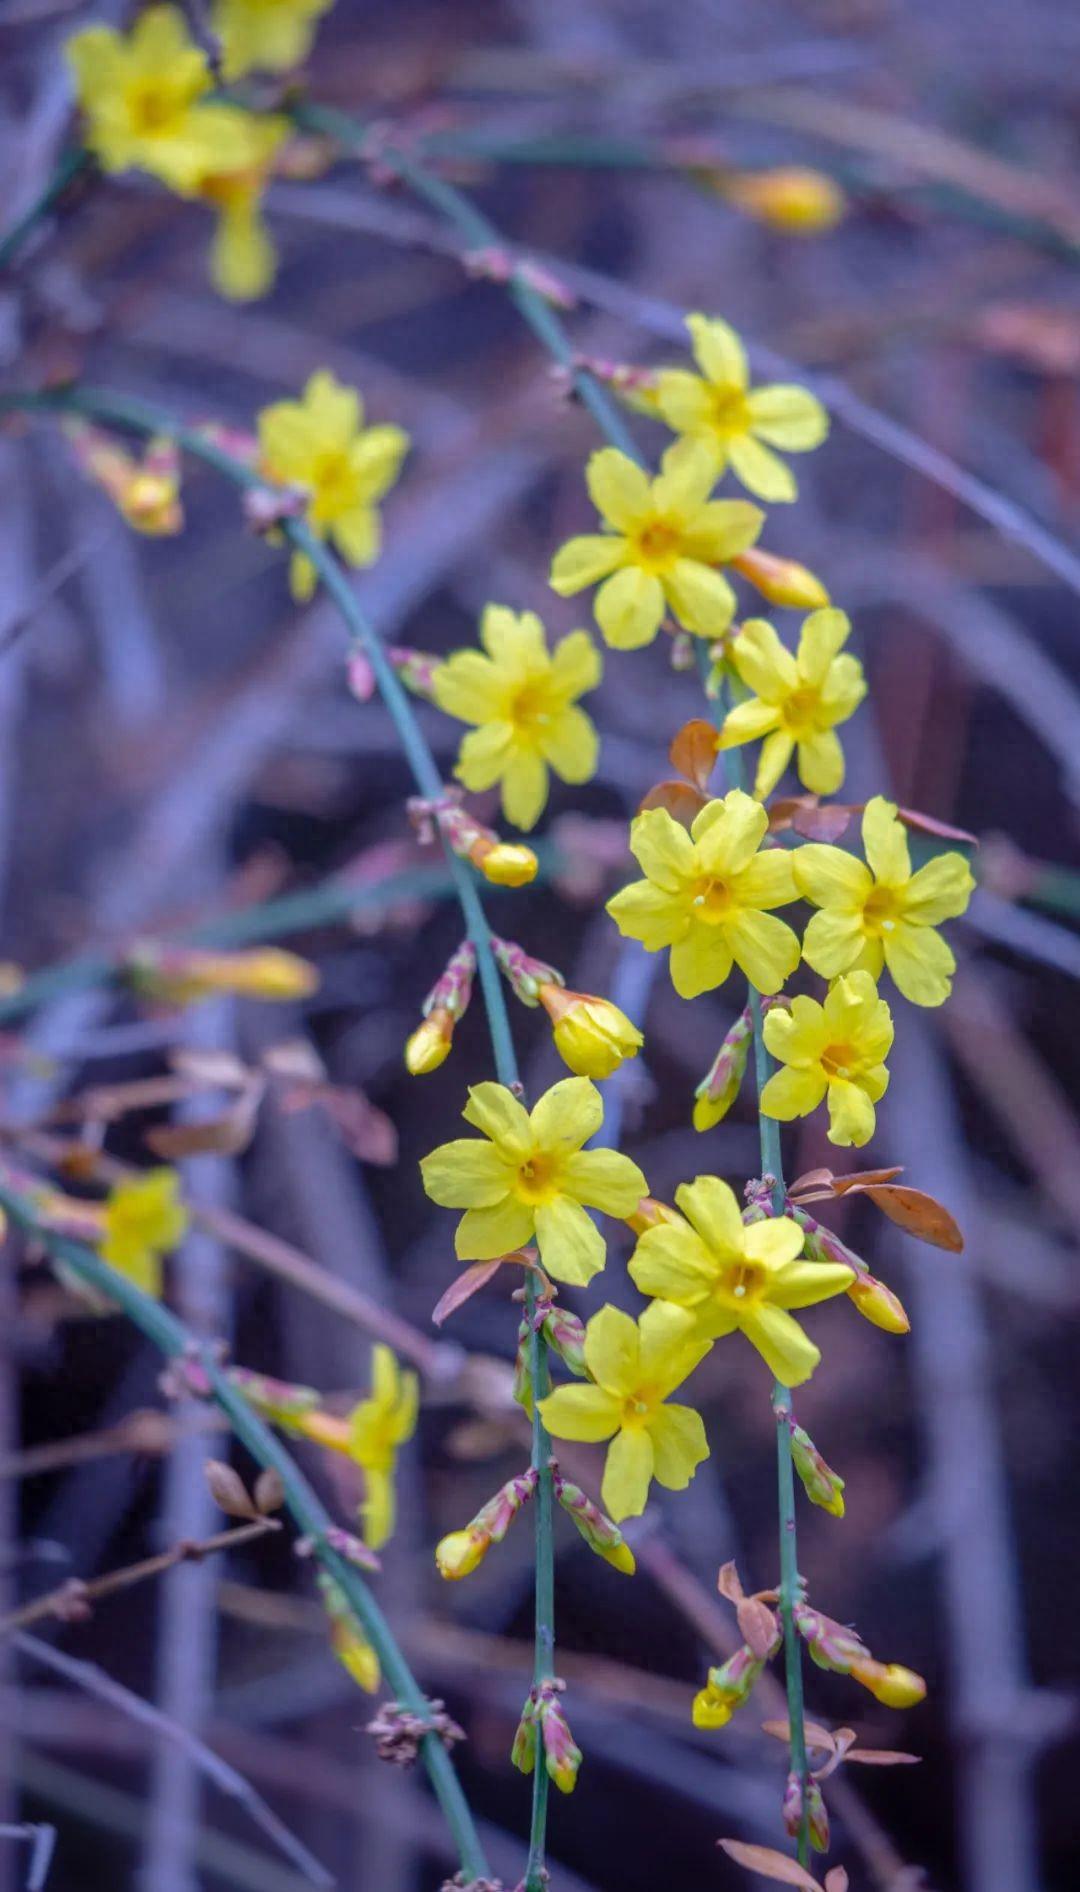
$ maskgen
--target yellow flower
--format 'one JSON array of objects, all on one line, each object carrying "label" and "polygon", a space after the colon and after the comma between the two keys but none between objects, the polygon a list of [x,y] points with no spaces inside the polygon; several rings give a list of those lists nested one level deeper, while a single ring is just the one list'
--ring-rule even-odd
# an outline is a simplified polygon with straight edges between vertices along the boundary
[{"label": "yellow flower", "polygon": [[602,1127],[603,1107],[600,1094],[588,1079],[574,1076],[554,1084],[529,1113],[506,1086],[488,1081],[471,1088],[463,1116],[488,1139],[464,1138],[440,1146],[420,1163],[425,1191],[437,1204],[466,1210],[457,1229],[455,1247],[461,1261],[493,1259],[536,1239],[545,1271],[558,1280],[582,1286],[605,1265],[605,1240],[585,1210],[585,1203],[617,1218],[631,1215],[648,1188],[641,1170],[625,1155],[608,1149],[586,1150],[581,1146]]},{"label": "yellow flower", "polygon": [[535,614],[490,604],[483,613],[479,632],[484,651],[462,650],[437,666],[432,677],[433,700],[447,713],[478,726],[463,738],[455,774],[468,790],[479,792],[501,782],[503,812],[508,820],[525,830],[533,827],[548,798],[548,768],[567,783],[582,784],[595,773],[599,739],[591,719],[577,705],[577,698],[600,682],[601,658],[587,632],[577,630],[560,640],[552,654],[547,651],[543,624]]},{"label": "yellow flower", "polygon": [[766,1115],[784,1122],[812,1113],[827,1095],[830,1121],[827,1138],[836,1145],[862,1147],[875,1131],[875,1104],[884,1094],[890,1078],[884,1062],[893,1041],[893,1023],[888,1004],[880,998],[870,974],[858,971],[836,979],[823,1004],[803,995],[793,999],[789,1010],[774,1006],[763,1021],[766,1049],[787,1068],[771,1075],[761,1095],[761,1109]]},{"label": "yellow flower", "polygon": [[188,1225],[188,1213],[178,1199],[179,1179],[171,1168],[158,1168],[116,1183],[103,1206],[103,1233],[98,1247],[103,1259],[149,1294],[159,1298],[162,1287],[161,1257],[180,1242]]},{"label": "yellow flower", "polygon": [[275,72],[287,71],[301,63],[309,54],[314,38],[316,22],[332,5],[333,0],[216,0],[211,16],[212,28],[222,43],[222,68],[224,79],[231,81],[254,69]]},{"label": "yellow flower", "polygon": [[737,599],[729,583],[714,567],[744,551],[757,538],[763,519],[762,511],[746,502],[708,499],[716,477],[715,454],[699,443],[681,441],[664,453],[661,474],[652,481],[628,456],[611,447],[592,454],[586,471],[590,495],[611,530],[570,540],[555,554],[549,583],[560,596],[569,596],[603,579],[595,600],[595,616],[607,643],[619,649],[638,648],[653,641],[668,606],[684,629],[711,638],[725,631],[734,614]]},{"label": "yellow flower", "polygon": [[74,417],[64,425],[81,471],[105,492],[132,529],[147,536],[170,536],[182,531],[184,521],[180,495],[181,473],[180,454],[175,442],[166,436],[154,436],[147,442],[139,459],[103,430]]},{"label": "yellow flower", "polygon": [[737,175],[724,184],[721,193],[729,202],[770,226],[786,233],[813,235],[830,231],[843,219],[847,206],[846,196],[832,178],[814,169],[793,166]]},{"label": "yellow flower", "polygon": [[728,1185],[713,1177],[701,1176],[676,1190],[676,1202],[686,1221],[660,1223],[641,1234],[628,1269],[641,1291],[674,1302],[694,1313],[702,1336],[712,1340],[740,1329],[759,1351],[777,1380],[790,1387],[809,1379],[821,1355],[788,1310],[806,1307],[847,1290],[854,1272],[841,1264],[800,1260],[804,1239],[802,1229],[788,1217],[772,1217],[744,1225],[735,1195]]},{"label": "yellow flower", "polygon": [[237,111],[238,134],[243,146],[243,159],[225,168],[215,164],[200,180],[195,194],[218,211],[218,221],[211,249],[210,268],[212,283],[225,298],[238,301],[252,300],[266,293],[272,285],[276,271],[276,254],[261,214],[261,198],[272,170],[274,157],[289,132],[286,120]]},{"label": "yellow flower", "polygon": [[244,113],[231,106],[201,103],[215,82],[205,53],[191,40],[183,14],[175,6],[159,5],[142,13],[126,36],[106,26],[91,26],[68,40],[65,52],[74,77],[77,98],[86,118],[84,139],[105,172],[118,172],[134,167],[151,173],[176,192],[190,196],[208,173],[242,168],[245,161]]},{"label": "yellow flower", "polygon": [[642,1033],[618,1007],[605,998],[567,989],[552,983],[544,983],[537,996],[552,1021],[555,1046],[566,1065],[577,1074],[596,1079],[611,1076],[625,1060],[635,1057],[644,1040]]},{"label": "yellow flower", "polygon": [[665,1404],[670,1393],[685,1379],[709,1349],[709,1342],[697,1333],[694,1321],[679,1309],[658,1300],[635,1322],[628,1314],[608,1304],[587,1322],[584,1356],[593,1384],[564,1385],[537,1403],[546,1427],[557,1438],[591,1442],[610,1439],[601,1492],[603,1505],[615,1521],[643,1513],[651,1479],[672,1490],[684,1489],[709,1452],[701,1416],[689,1407]]},{"label": "yellow flower", "polygon": [[796,749],[799,780],[815,794],[830,795],[842,786],[845,771],[844,756],[834,726],[849,719],[867,692],[862,667],[857,659],[840,651],[851,629],[847,615],[835,609],[816,610],[804,620],[796,654],[790,654],[766,619],[752,619],[743,624],[730,652],[736,671],[754,695],[734,707],[725,718],[718,744],[721,751],[764,737],[754,788],[755,795],[762,800],[774,789]]},{"label": "yellow flower", "polygon": [[913,874],[906,835],[895,805],[879,795],[867,802],[861,827],[867,866],[837,847],[812,843],[793,851],[794,873],[800,893],[822,910],[813,916],[804,935],[803,954],[808,964],[829,980],[852,969],[865,970],[876,980],[886,965],[901,993],[916,1005],[937,1006],[948,998],[956,962],[952,951],[935,928],[942,921],[962,914],[975,884],[965,858],[955,851],[939,854]]},{"label": "yellow flower", "polygon": [[799,943],[791,928],[766,910],[797,899],[790,854],[779,847],[759,852],[769,822],[762,804],[737,789],[720,799],[709,802],[695,818],[689,833],[663,809],[651,809],[636,817],[630,829],[630,847],[647,877],[622,889],[607,905],[623,935],[641,941],[650,952],[671,946],[670,970],[675,990],[687,1000],[722,984],[736,963],[760,992],[775,993],[798,964]]},{"label": "yellow flower", "polygon": [[[394,424],[364,428],[360,394],[342,386],[328,370],[313,373],[299,401],[278,402],[259,415],[259,438],[265,473],[276,482],[305,489],[309,496],[305,519],[318,539],[330,539],[345,560],[353,566],[369,566],[379,554],[380,524],[376,503],[394,482],[410,438]],[[314,593],[316,573],[309,559],[295,553],[289,569],[293,596],[302,602]]]},{"label": "yellow flower", "polygon": [[349,1417],[349,1455],[365,1473],[365,1496],[361,1511],[363,1539],[373,1551],[381,1548],[391,1536],[395,1520],[394,1470],[397,1448],[414,1434],[418,1408],[418,1380],[415,1372],[402,1371],[392,1350],[381,1342],[373,1347],[371,1396],[356,1405]]},{"label": "yellow flower", "polygon": [[727,323],[692,314],[686,318],[700,375],[681,369],[661,370],[656,379],[656,397],[662,419],[677,433],[708,444],[717,474],[729,466],[746,488],[767,501],[791,501],[798,495],[795,480],[786,465],[770,448],[775,446],[787,452],[811,450],[825,440],[829,419],[820,402],[806,390],[792,385],[772,385],[750,391],[746,354],[740,338]]}]

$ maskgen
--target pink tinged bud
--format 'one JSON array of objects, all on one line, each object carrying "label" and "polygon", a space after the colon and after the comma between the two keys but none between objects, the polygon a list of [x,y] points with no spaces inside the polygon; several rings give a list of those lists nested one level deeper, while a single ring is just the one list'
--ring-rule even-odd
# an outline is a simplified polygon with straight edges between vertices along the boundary
[{"label": "pink tinged bud", "polygon": [[370,661],[362,649],[357,649],[349,653],[346,668],[346,675],[349,691],[358,702],[365,704],[372,700],[376,691],[376,681],[374,671]]},{"label": "pink tinged bud", "polygon": [[556,1471],[554,1475],[554,1489],[557,1500],[567,1512],[590,1548],[624,1574],[634,1574],[636,1567],[634,1555],[618,1527],[591,1501],[580,1487],[567,1481]]},{"label": "pink tinged bud", "polygon": [[829,1819],[820,1788],[816,1780],[808,1777],[804,1784],[797,1773],[793,1771],[788,1774],[782,1804],[782,1815],[786,1832],[794,1841],[799,1838],[805,1817],[808,1837],[815,1851],[826,1852],[829,1845]]},{"label": "pink tinged bud", "polygon": [[724,1119],[737,1097],[745,1074],[752,1035],[752,1021],[749,1008],[745,1008],[726,1035],[710,1069],[695,1091],[693,1121],[696,1131],[706,1131]]},{"label": "pink tinged bud", "polygon": [[465,1012],[471,999],[476,966],[476,951],[471,941],[465,940],[454,953],[424,1002],[422,1023],[411,1035],[405,1046],[405,1064],[411,1075],[427,1074],[439,1068],[449,1054],[455,1025]]},{"label": "pink tinged bud", "polygon": [[575,1314],[555,1304],[543,1319],[542,1332],[547,1344],[576,1376],[583,1378],[589,1377],[585,1359],[585,1328],[583,1323]]},{"label": "pink tinged bud", "polygon": [[511,1751],[512,1765],[525,1775],[531,1775],[534,1770],[537,1754],[537,1706],[534,1692],[529,1694],[515,1733]]},{"label": "pink tinged bud", "polygon": [[375,1651],[363,1633],[343,1591],[327,1573],[319,1571],[317,1579],[329,1619],[331,1644],[337,1658],[360,1687],[370,1694],[376,1692],[381,1678],[380,1665]]},{"label": "pink tinged bud", "polygon": [[804,1801],[802,1782],[798,1773],[790,1771],[787,1776],[782,1801],[782,1817],[785,1830],[792,1839],[798,1839],[802,1825]]},{"label": "pink tinged bud", "polygon": [[435,655],[411,648],[398,646],[389,648],[387,653],[390,663],[406,688],[413,694],[428,700],[433,699],[435,671],[440,667],[440,661]]},{"label": "pink tinged bud", "polygon": [[884,1331],[898,1335],[910,1332],[910,1320],[899,1297],[883,1283],[868,1273],[859,1274],[846,1293],[862,1316]]},{"label": "pink tinged bud", "polygon": [[672,1207],[655,1198],[644,1197],[639,1202],[633,1214],[625,1218],[627,1225],[633,1233],[640,1235],[650,1228],[655,1227],[665,1222],[679,1226],[684,1225],[684,1218]]},{"label": "pink tinged bud", "polygon": [[[329,1525],[323,1534],[323,1539],[327,1546],[350,1564],[369,1573],[378,1573],[381,1569],[381,1561],[377,1554],[352,1533],[337,1525]],[[316,1554],[317,1542],[313,1537],[299,1538],[294,1547],[297,1555],[306,1557]]]},{"label": "pink tinged bud", "polygon": [[853,1674],[856,1664],[865,1664],[873,1661],[868,1650],[854,1631],[815,1611],[805,1604],[796,1602],[793,1608],[793,1619],[799,1632],[807,1643],[811,1659],[820,1667],[831,1672]]},{"label": "pink tinged bud", "polygon": [[524,1320],[519,1325],[512,1386],[512,1397],[531,1418],[533,1411],[533,1385],[531,1359],[531,1334],[528,1322]]},{"label": "pink tinged bud", "polygon": [[827,1463],[803,1428],[791,1425],[792,1456],[795,1469],[811,1502],[837,1517],[843,1517],[845,1508],[843,1495],[844,1481]]},{"label": "pink tinged bud", "polygon": [[836,1263],[852,1268],[858,1278],[867,1274],[865,1262],[844,1244],[840,1238],[804,1210],[792,1205],[791,1214],[803,1229],[805,1234],[804,1253],[809,1260]]},{"label": "pink tinged bud", "polygon": [[536,1489],[539,1474],[531,1466],[526,1472],[506,1482],[481,1509],[465,1529],[451,1533],[441,1540],[435,1553],[439,1573],[447,1580],[459,1580],[477,1568],[493,1544],[501,1542],[514,1518]]},{"label": "pink tinged bud", "polygon": [[460,858],[466,859],[493,884],[515,886],[527,884],[534,879],[538,870],[538,861],[532,850],[523,844],[502,843],[494,832],[479,822],[448,793],[443,799],[429,801],[414,797],[408,807],[422,839],[431,839],[433,823],[448,847]]},{"label": "pink tinged bud", "polygon": [[582,1753],[574,1741],[557,1692],[562,1685],[554,1681],[542,1685],[537,1709],[546,1773],[561,1793],[568,1794],[573,1791],[583,1758]]},{"label": "pink tinged bud", "polygon": [[285,1382],[238,1367],[229,1370],[229,1377],[259,1414],[284,1430],[299,1434],[303,1432],[303,1420],[320,1406],[321,1396],[317,1389],[298,1384]]},{"label": "pink tinged bud", "polygon": [[692,1719],[695,1726],[704,1729],[717,1729],[726,1725],[735,1711],[746,1703],[764,1667],[764,1661],[756,1657],[748,1644],[743,1644],[722,1666],[709,1670],[706,1686],[695,1696],[692,1708]]},{"label": "pink tinged bud", "polygon": [[553,967],[531,956],[518,943],[492,935],[492,944],[496,960],[516,997],[527,1006],[536,1007],[541,1001],[542,991],[544,987],[560,988],[564,983],[562,975]]},{"label": "pink tinged bud", "polygon": [[410,1035],[405,1044],[404,1061],[410,1075],[416,1076],[429,1074],[441,1066],[450,1054],[454,1021],[448,1013],[440,1008],[435,1008]]}]

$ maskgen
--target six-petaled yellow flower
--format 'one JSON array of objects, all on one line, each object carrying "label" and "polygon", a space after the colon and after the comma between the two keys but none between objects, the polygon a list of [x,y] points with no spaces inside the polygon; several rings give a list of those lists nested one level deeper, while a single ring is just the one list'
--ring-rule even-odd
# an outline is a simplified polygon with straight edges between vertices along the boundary
[{"label": "six-petaled yellow flower", "polygon": [[894,804],[879,795],[868,802],[863,815],[862,834],[866,865],[838,847],[812,843],[793,851],[794,872],[799,891],[818,908],[807,927],[802,950],[807,963],[828,980],[850,970],[865,970],[876,980],[885,965],[902,994],[915,1004],[936,1007],[948,998],[956,962],[951,949],[935,928],[946,919],[957,917],[966,909],[974,884],[967,861],[956,851],[939,854],[913,874],[905,829]]},{"label": "six-petaled yellow flower", "polygon": [[671,977],[677,993],[689,999],[722,984],[736,963],[760,992],[775,993],[799,963],[799,941],[791,928],[767,910],[797,899],[791,854],[778,847],[759,852],[769,824],[763,805],[741,791],[733,790],[723,798],[709,802],[696,817],[689,832],[664,809],[651,809],[634,818],[629,843],[646,877],[623,888],[607,905],[622,934],[641,941],[650,952],[670,946]]},{"label": "six-petaled yellow flower", "polygon": [[805,618],[796,653],[790,654],[766,619],[745,621],[731,648],[732,660],[741,680],[754,694],[727,713],[717,744],[722,751],[764,737],[753,793],[761,800],[773,790],[796,751],[799,780],[817,795],[833,794],[842,786],[845,770],[843,752],[834,728],[852,715],[867,693],[861,663],[841,650],[851,627],[846,615],[836,609],[821,609]]},{"label": "six-petaled yellow flower", "polygon": [[852,1270],[840,1264],[800,1260],[804,1239],[802,1229],[789,1217],[773,1217],[745,1225],[733,1190],[718,1178],[702,1176],[676,1190],[676,1202],[686,1221],[663,1221],[642,1233],[628,1268],[641,1291],[675,1303],[693,1312],[703,1338],[713,1340],[741,1330],[766,1361],[776,1380],[793,1387],[808,1379],[820,1359],[819,1349],[810,1341],[789,1310],[805,1308],[847,1290],[855,1276]]},{"label": "six-petaled yellow flower", "polygon": [[600,681],[601,658],[590,636],[582,629],[568,634],[549,653],[541,620],[532,612],[517,614],[503,606],[487,606],[479,630],[483,651],[460,650],[435,669],[432,682],[434,700],[445,712],[478,726],[463,738],[455,774],[467,788],[478,793],[500,782],[503,812],[508,820],[526,831],[534,825],[547,800],[549,769],[565,781],[580,785],[594,774],[599,746],[595,726],[576,700]]},{"label": "six-petaled yellow flower", "polygon": [[610,1441],[602,1484],[602,1503],[615,1522],[643,1512],[652,1478],[668,1489],[683,1490],[709,1452],[701,1416],[687,1406],[667,1404],[668,1398],[706,1354],[710,1345],[683,1310],[658,1300],[636,1321],[615,1306],[605,1306],[588,1321],[584,1346],[585,1359],[593,1384],[563,1385],[538,1403],[546,1428],[556,1438],[588,1442]]},{"label": "six-petaled yellow flower", "polygon": [[417,1417],[419,1388],[416,1373],[402,1370],[392,1350],[381,1342],[373,1347],[371,1395],[359,1403],[348,1416],[349,1456],[364,1470],[365,1494],[361,1510],[363,1540],[375,1551],[387,1542],[393,1532],[395,1517],[394,1472],[398,1447],[414,1435]]},{"label": "six-petaled yellow flower", "polygon": [[216,0],[211,16],[212,28],[221,41],[223,77],[230,81],[252,70],[284,72],[300,64],[310,53],[318,19],[332,4],[332,0]]},{"label": "six-petaled yellow flower", "polygon": [[784,1122],[811,1113],[828,1096],[830,1142],[843,1147],[866,1145],[875,1130],[875,1104],[883,1096],[890,1078],[885,1063],[894,1035],[891,1013],[869,973],[859,971],[837,978],[822,1004],[806,996],[795,996],[788,1011],[776,1005],[763,1021],[766,1049],[786,1067],[770,1076],[761,1095],[761,1111]]},{"label": "six-petaled yellow flower", "polygon": [[652,480],[630,457],[611,447],[592,454],[586,471],[590,495],[610,529],[606,532],[571,539],[555,555],[549,583],[560,596],[568,596],[602,580],[593,609],[607,644],[625,650],[650,644],[659,629],[667,606],[684,629],[706,637],[717,637],[731,621],[737,600],[729,583],[715,567],[747,549],[757,537],[764,517],[758,508],[744,501],[709,499],[716,475],[715,456],[701,443],[682,440],[664,454],[660,476]]},{"label": "six-petaled yellow flower", "polygon": [[180,1242],[188,1225],[188,1214],[178,1197],[179,1180],[174,1170],[161,1167],[115,1183],[103,1207],[103,1232],[98,1247],[103,1259],[149,1294],[159,1298],[162,1288],[162,1257]]},{"label": "six-petaled yellow flower", "polygon": [[[306,521],[317,538],[330,540],[349,565],[368,566],[377,558],[380,544],[380,522],[376,503],[394,482],[410,439],[398,425],[364,426],[360,394],[339,384],[333,374],[322,369],[311,376],[299,401],[282,401],[263,410],[259,417],[259,438],[264,472],[274,481],[299,488],[308,494]],[[298,553],[292,559],[290,573],[293,596],[302,601],[313,595],[317,573],[307,556]]]},{"label": "six-petaled yellow flower", "polygon": [[136,21],[126,36],[106,26],[90,26],[67,41],[66,53],[85,120],[84,141],[107,173],[136,168],[149,172],[179,194],[192,194],[208,174],[243,168],[247,146],[246,114],[234,106],[204,102],[214,82],[206,54],[190,37],[183,13],[175,6],[151,6]]},{"label": "six-petaled yellow flower", "polygon": [[746,488],[767,501],[791,501],[797,497],[796,483],[788,467],[770,448],[791,452],[812,450],[826,438],[829,418],[818,399],[798,386],[772,385],[750,390],[746,353],[740,338],[727,323],[697,314],[687,317],[693,353],[701,374],[681,369],[660,370],[655,382],[655,401],[661,417],[677,433],[708,444],[716,473],[729,466]]},{"label": "six-petaled yellow flower", "polygon": [[582,1286],[605,1265],[605,1240],[587,1213],[585,1204],[621,1219],[631,1214],[648,1188],[642,1171],[626,1155],[606,1149],[587,1150],[582,1147],[600,1128],[604,1114],[600,1094],[588,1079],[574,1076],[552,1086],[529,1113],[506,1086],[488,1081],[471,1088],[463,1115],[484,1137],[459,1139],[437,1148],[420,1163],[425,1191],[441,1206],[466,1210],[456,1232],[457,1257],[466,1261],[496,1258],[535,1238],[545,1272],[557,1279]]}]

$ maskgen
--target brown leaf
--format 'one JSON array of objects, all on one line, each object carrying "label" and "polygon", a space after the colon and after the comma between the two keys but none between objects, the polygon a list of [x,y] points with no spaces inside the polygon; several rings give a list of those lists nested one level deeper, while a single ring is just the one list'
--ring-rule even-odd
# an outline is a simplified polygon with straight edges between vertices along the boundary
[{"label": "brown leaf", "polygon": [[259,1513],[238,1473],[230,1466],[222,1461],[208,1460],[203,1469],[211,1496],[220,1509],[230,1516],[246,1520],[257,1520]]},{"label": "brown leaf", "polygon": [[248,1077],[245,1090],[239,1093],[228,1109],[219,1115],[190,1122],[158,1126],[146,1132],[145,1141],[154,1153],[170,1162],[203,1153],[234,1155],[241,1153],[249,1146],[256,1126],[258,1111],[264,1092],[264,1082],[259,1078]]},{"label": "brown leaf", "polygon": [[692,719],[683,725],[676,733],[669,746],[669,758],[673,766],[702,792],[706,790],[717,756],[717,730],[711,722],[703,719]]},{"label": "brown leaf", "polygon": [[438,1327],[475,1293],[492,1279],[503,1264],[503,1256],[491,1260],[475,1262],[458,1275],[439,1299],[432,1311],[432,1320]]},{"label": "brown leaf", "polygon": [[850,1750],[859,1738],[853,1729],[845,1727],[836,1730],[833,1737],[834,1749],[825,1765],[815,1771],[815,1777],[819,1782],[826,1779],[835,1771],[848,1755]]},{"label": "brown leaf", "polygon": [[718,1574],[717,1588],[720,1594],[727,1600],[737,1605],[745,1595],[734,1561],[729,1561],[722,1566]]},{"label": "brown leaf", "polygon": [[717,1844],[737,1863],[767,1878],[800,1888],[805,1892],[823,1892],[820,1884],[796,1860],[771,1848],[723,1838]]},{"label": "brown leaf", "polygon": [[879,1766],[887,1766],[899,1764],[918,1764],[923,1760],[921,1756],[901,1751],[881,1750],[858,1748],[846,1755],[846,1761]]},{"label": "brown leaf", "polygon": [[898,806],[897,812],[900,819],[907,827],[941,838],[955,841],[974,848],[979,846],[978,837],[970,832],[903,806]]},{"label": "brown leaf", "polygon": [[832,1195],[834,1179],[833,1171],[827,1168],[818,1168],[804,1173],[789,1185],[788,1194],[793,1196],[808,1189],[820,1190]]},{"label": "brown leaf", "polygon": [[657,807],[663,808],[677,821],[688,828],[696,816],[707,803],[708,797],[701,791],[685,781],[670,779],[661,782],[647,792],[639,804],[638,812],[642,813]]},{"label": "brown leaf", "polygon": [[753,1597],[740,1599],[736,1606],[737,1621],[741,1633],[757,1659],[765,1660],[769,1657],[776,1639],[776,1622],[772,1612],[766,1605]]},{"label": "brown leaf", "polygon": [[267,1467],[260,1472],[254,1487],[254,1502],[259,1513],[265,1516],[280,1510],[285,1502],[285,1487],[280,1473],[274,1467]]},{"label": "brown leaf", "polygon": [[824,1884],[825,1892],[848,1892],[849,1880],[846,1870],[838,1865],[829,1869],[825,1876]]},{"label": "brown leaf", "polygon": [[392,1166],[397,1159],[398,1141],[396,1128],[390,1118],[375,1106],[360,1088],[336,1086],[326,1083],[292,1083],[277,1096],[282,1111],[293,1112],[317,1106],[325,1112],[347,1148],[361,1161],[384,1167]]},{"label": "brown leaf", "polygon": [[874,1170],[847,1172],[833,1179],[835,1194],[842,1195],[854,1187],[889,1183],[902,1172],[902,1165]]},{"label": "brown leaf", "polygon": [[[830,1731],[820,1724],[807,1720],[804,1724],[805,1737],[808,1747],[830,1754],[834,1747],[834,1738]],[[790,1742],[790,1724],[788,1719],[766,1720],[762,1725],[762,1731],[786,1743]]]},{"label": "brown leaf", "polygon": [[963,1234],[950,1212],[931,1195],[908,1186],[893,1184],[858,1184],[843,1192],[847,1194],[866,1193],[890,1220],[913,1237],[955,1253],[963,1252],[964,1244]]},{"label": "brown leaf", "polygon": [[769,806],[769,828],[775,833],[791,830],[808,840],[832,842],[840,838],[849,826],[853,815],[858,812],[858,805],[834,803],[822,805],[816,795],[780,797]]}]

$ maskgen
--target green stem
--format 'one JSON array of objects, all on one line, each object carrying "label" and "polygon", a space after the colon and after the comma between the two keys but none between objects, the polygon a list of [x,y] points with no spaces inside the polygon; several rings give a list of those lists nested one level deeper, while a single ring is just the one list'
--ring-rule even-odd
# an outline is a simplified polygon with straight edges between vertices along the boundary
[{"label": "green stem", "polygon": [[73,147],[61,154],[52,174],[41,191],[25,212],[0,239],[0,270],[10,267],[19,251],[41,221],[45,218],[74,180],[85,169],[89,169],[93,161],[89,152],[80,147]]},{"label": "green stem", "polygon": [[[164,1306],[152,1299],[83,1244],[43,1226],[30,1202],[0,1179],[0,1204],[14,1223],[46,1247],[51,1256],[121,1308],[144,1335],[166,1358],[196,1360],[208,1381],[212,1397],[228,1419],[232,1430],[261,1466],[278,1471],[284,1488],[286,1507],[301,1533],[312,1539],[315,1555],[343,1592],[377,1654],[385,1677],[397,1700],[423,1719],[429,1706],[375,1598],[359,1572],[329,1546],[326,1533],[333,1528],[332,1519],[280,1440],[254,1411],[215,1358]],[[465,1874],[470,1880],[487,1876],[488,1867],[472,1816],[450,1759],[437,1734],[428,1734],[421,1740],[421,1756],[450,1830]]]}]

